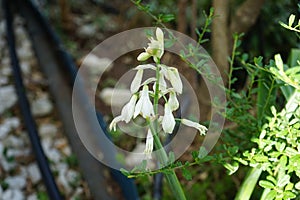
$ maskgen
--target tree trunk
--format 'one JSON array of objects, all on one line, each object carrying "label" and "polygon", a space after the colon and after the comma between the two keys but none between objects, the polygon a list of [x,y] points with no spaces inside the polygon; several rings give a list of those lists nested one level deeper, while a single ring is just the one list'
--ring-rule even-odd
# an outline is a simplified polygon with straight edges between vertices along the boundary
[{"label": "tree trunk", "polygon": [[214,18],[212,24],[212,36],[211,40],[212,44],[212,57],[220,72],[225,85],[227,84],[228,80],[228,76],[227,74],[229,70],[229,64],[227,59],[229,54],[228,47],[229,43],[228,42],[228,25],[229,1],[227,0],[213,0],[213,6],[215,10]]}]

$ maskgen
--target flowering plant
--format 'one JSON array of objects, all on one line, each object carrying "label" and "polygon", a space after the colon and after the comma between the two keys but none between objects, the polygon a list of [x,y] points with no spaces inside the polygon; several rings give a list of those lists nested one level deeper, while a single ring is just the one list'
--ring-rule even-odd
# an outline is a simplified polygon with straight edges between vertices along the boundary
[{"label": "flowering plant", "polygon": [[[199,131],[201,135],[205,135],[207,128],[197,122],[186,119],[179,119],[174,117],[173,112],[177,110],[180,106],[176,95],[182,94],[184,88],[178,71],[176,68],[167,66],[160,62],[164,52],[164,36],[163,32],[160,28],[156,28],[156,40],[152,36],[149,40],[148,47],[137,58],[138,61],[145,61],[152,57],[156,65],[148,64],[139,65],[133,69],[137,71],[131,84],[130,89],[132,95],[129,101],[122,109],[120,115],[114,118],[109,126],[110,130],[116,130],[117,123],[123,121],[127,123],[138,116],[140,116],[145,119],[149,128],[148,128],[146,140],[146,146],[144,152],[146,159],[152,159],[151,155],[154,147],[158,150],[157,157],[162,167],[170,163],[167,155],[161,143],[159,135],[160,126],[164,133],[172,134],[174,130],[176,122],[177,121],[187,126],[195,128]],[[185,197],[178,180],[173,169],[173,172],[166,174],[167,179],[173,191],[177,193],[176,198],[181,199],[185,199]],[[155,71],[155,77],[151,77],[142,82],[144,70],[147,69]],[[158,109],[158,103],[161,98],[164,102],[164,114],[159,116]]]}]

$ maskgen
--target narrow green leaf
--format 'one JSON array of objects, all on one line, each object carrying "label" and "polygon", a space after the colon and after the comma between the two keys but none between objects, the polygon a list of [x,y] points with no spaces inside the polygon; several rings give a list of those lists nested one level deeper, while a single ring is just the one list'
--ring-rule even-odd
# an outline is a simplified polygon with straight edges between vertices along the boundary
[{"label": "narrow green leaf", "polygon": [[295,20],[295,15],[293,14],[291,14],[288,21],[288,24],[291,28]]},{"label": "narrow green leaf", "polygon": [[176,17],[172,14],[165,14],[161,16],[161,18],[162,22],[166,23],[174,20],[175,18]]},{"label": "narrow green leaf", "polygon": [[121,167],[120,172],[127,177],[130,175],[130,172],[127,170],[123,168],[122,169]]}]

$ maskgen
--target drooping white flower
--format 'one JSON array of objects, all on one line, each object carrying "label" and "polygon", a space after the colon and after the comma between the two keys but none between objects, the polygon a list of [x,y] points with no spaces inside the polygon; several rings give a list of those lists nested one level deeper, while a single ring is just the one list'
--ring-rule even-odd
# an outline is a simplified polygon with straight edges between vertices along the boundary
[{"label": "drooping white flower", "polygon": [[175,124],[175,119],[172,113],[172,111],[168,103],[169,102],[165,103],[164,111],[164,115],[162,121],[162,127],[164,132],[167,133],[171,134],[173,132],[176,122]]},{"label": "drooping white flower", "polygon": [[154,116],[154,111],[152,103],[150,100],[149,96],[149,92],[148,85],[144,85],[143,88],[143,89],[140,93],[140,98],[137,103],[135,107],[134,115],[133,116],[134,118],[141,114],[143,118],[147,118],[153,116]]},{"label": "drooping white flower", "polygon": [[183,87],[181,79],[177,69],[173,67],[168,67],[167,70],[167,78],[171,83],[172,86],[176,92],[180,94],[182,93],[182,89]]},{"label": "drooping white flower", "polygon": [[148,46],[145,50],[145,52],[142,52],[137,58],[138,61],[144,61],[146,60],[152,56],[155,62],[157,62],[162,56],[164,52],[164,36],[163,31],[159,28],[157,28],[156,31],[156,39],[152,38],[153,37],[149,38],[150,42],[149,44],[148,42]]},{"label": "drooping white flower", "polygon": [[178,109],[179,107],[179,103],[176,97],[176,93],[172,91],[169,93],[168,105],[169,104],[171,110],[174,111]]},{"label": "drooping white flower", "polygon": [[129,102],[122,108],[121,115],[123,120],[127,123],[132,119],[134,112],[137,99],[137,95],[135,93],[131,98]]},{"label": "drooping white flower", "polygon": [[190,120],[185,119],[181,119],[181,123],[187,126],[195,128],[200,132],[200,135],[205,135],[207,130],[208,129],[204,126],[196,122],[194,122]]},{"label": "drooping white flower", "polygon": [[153,136],[150,129],[148,129],[148,131],[146,139],[146,148],[145,146],[144,154],[145,154],[147,159],[151,159],[153,157],[151,156],[153,149]]},{"label": "drooping white flower", "polygon": [[121,115],[116,117],[112,120],[112,121],[109,126],[109,130],[112,131],[110,130],[116,131],[116,124],[121,121],[123,121],[123,119]]},{"label": "drooping white flower", "polygon": [[139,70],[138,70],[131,84],[131,85],[130,89],[132,94],[136,93],[139,89],[141,84],[143,74],[143,70],[141,69]]},{"label": "drooping white flower", "polygon": [[180,94],[182,93],[182,89],[183,87],[181,79],[178,71],[177,68],[171,67],[165,66],[167,65],[160,64],[159,66],[161,70],[160,69],[160,74],[161,72],[162,76],[166,77],[167,80],[170,81],[171,84],[173,88],[176,92]]},{"label": "drooping white flower", "polygon": [[148,69],[156,70],[156,67],[153,65],[149,64],[145,64],[143,65],[139,65],[133,69],[137,70],[137,72],[131,84],[130,90],[132,94],[136,93],[138,91],[142,84],[141,84],[143,76],[143,70]]}]

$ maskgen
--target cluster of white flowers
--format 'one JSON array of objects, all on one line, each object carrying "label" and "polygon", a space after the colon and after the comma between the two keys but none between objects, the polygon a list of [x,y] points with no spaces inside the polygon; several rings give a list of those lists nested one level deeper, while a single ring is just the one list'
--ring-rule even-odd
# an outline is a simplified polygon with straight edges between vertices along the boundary
[{"label": "cluster of white flowers", "polygon": [[[131,84],[130,88],[132,95],[129,101],[122,109],[121,114],[113,119],[109,127],[112,130],[116,131],[116,127],[117,123],[123,121],[127,123],[138,116],[142,117],[150,123],[156,120],[161,124],[162,130],[166,133],[172,134],[176,123],[172,112],[175,111],[179,108],[179,103],[177,99],[177,95],[182,93],[183,87],[181,79],[177,69],[173,67],[169,67],[160,63],[160,60],[164,53],[164,36],[161,28],[156,28],[156,39],[151,37],[145,52],[141,53],[136,59],[140,61],[144,61],[152,57],[156,64],[156,65],[149,64],[139,65],[133,70],[138,70]],[[155,113],[153,104],[151,100],[155,98],[155,94],[158,94],[157,98],[165,98],[164,111],[164,116],[158,116],[158,113]],[[153,134],[158,134],[152,132],[149,128],[146,139],[146,147],[144,152],[147,158],[151,158],[151,154],[153,150]],[[198,129],[201,135],[206,133],[207,129],[206,127],[198,123],[185,119],[180,119],[182,124]],[[142,83],[143,75],[145,68],[159,72],[159,76],[149,78]],[[153,91],[149,90],[149,84],[153,84]],[[171,87],[168,87],[166,80],[170,83]],[[168,96],[168,99],[165,97]]]}]

